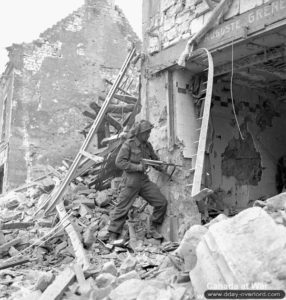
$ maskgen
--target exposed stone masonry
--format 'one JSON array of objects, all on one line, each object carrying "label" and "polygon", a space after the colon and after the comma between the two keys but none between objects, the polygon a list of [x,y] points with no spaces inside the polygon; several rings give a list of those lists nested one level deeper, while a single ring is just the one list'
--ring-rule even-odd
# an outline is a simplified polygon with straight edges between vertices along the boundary
[{"label": "exposed stone masonry", "polygon": [[19,45],[14,44],[8,48],[10,60],[15,70],[14,98],[13,102],[9,158],[8,179],[11,183],[11,187],[19,185],[27,179],[26,174],[32,177],[40,176],[48,165],[56,166],[65,157],[73,159],[83,141],[83,137],[80,132],[90,121],[81,114],[88,108],[88,104],[93,101],[97,101],[98,96],[104,94],[108,88],[103,79],[114,80],[130,48],[132,41],[139,50],[141,43],[121,11],[112,1],[102,0],[98,1],[88,1],[80,8],[41,34],[39,38],[31,43],[26,43]]}]

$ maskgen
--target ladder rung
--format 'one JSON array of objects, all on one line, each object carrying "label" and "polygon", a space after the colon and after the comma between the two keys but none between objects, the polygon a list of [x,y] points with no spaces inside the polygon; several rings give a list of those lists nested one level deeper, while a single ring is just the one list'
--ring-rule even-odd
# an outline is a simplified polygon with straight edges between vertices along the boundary
[{"label": "ladder rung", "polygon": [[198,118],[196,119],[199,120],[203,119],[203,117],[202,117]]},{"label": "ladder rung", "polygon": [[199,141],[195,141],[194,144],[197,143],[199,143]]},{"label": "ladder rung", "polygon": [[[130,93],[123,89],[119,87],[117,87],[118,90],[128,95],[130,95]],[[113,85],[113,82],[105,78],[104,80],[110,85]]]},{"label": "ladder rung", "polygon": [[191,172],[194,172],[195,170],[195,168],[193,168],[188,170]]},{"label": "ladder rung", "polygon": [[196,154],[192,155],[190,156],[193,157],[197,156],[197,154]]},{"label": "ladder rung", "polygon": [[186,187],[192,187],[194,185],[192,184],[187,184]]},{"label": "ladder rung", "polygon": [[202,128],[197,128],[196,131],[200,131],[201,129]]},{"label": "ladder rung", "polygon": [[205,89],[199,92],[203,93],[207,91],[207,90],[208,89]]},{"label": "ladder rung", "polygon": [[210,68],[208,66],[207,68],[202,71],[206,71]]}]

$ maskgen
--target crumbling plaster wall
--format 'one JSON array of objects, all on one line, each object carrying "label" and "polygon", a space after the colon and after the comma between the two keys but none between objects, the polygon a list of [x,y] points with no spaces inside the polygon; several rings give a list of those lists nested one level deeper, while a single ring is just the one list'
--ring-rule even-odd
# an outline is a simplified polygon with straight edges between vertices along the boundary
[{"label": "crumbling plaster wall", "polygon": [[[171,60],[165,65],[164,49],[170,48],[174,49],[179,42],[188,39],[202,28],[210,16],[212,8],[207,5],[208,2],[216,6],[218,1],[188,0],[143,0],[143,50],[146,55],[142,70],[142,111],[141,116],[150,120],[156,125],[151,138],[161,154],[162,159],[178,162],[184,165],[183,171],[176,173],[177,184],[173,184],[171,191],[179,200],[174,201],[173,195],[169,196],[170,208],[169,213],[174,210],[176,215],[183,215],[180,222],[187,223],[190,218],[197,223],[198,215],[196,204],[192,202],[190,195],[191,188],[185,186],[192,183],[192,174],[187,171],[195,166],[195,157],[190,158],[191,154],[195,154],[195,144],[198,132],[193,131],[199,127],[195,119],[195,109],[192,105],[193,100],[188,91],[187,85],[190,78],[187,72],[177,71],[173,72],[173,92],[175,120],[174,124],[175,138],[175,145],[170,148],[168,134],[170,130],[168,122],[168,92],[169,84],[166,79],[167,70],[156,73],[148,66],[151,56],[157,57],[155,53],[162,52],[162,56],[158,57],[156,64],[162,70],[172,65]],[[228,20],[239,14],[241,14],[269,1],[267,0],[233,0],[228,12],[224,16],[224,20]],[[265,175],[267,171],[270,175],[274,173],[273,166],[263,170],[262,180],[258,187],[248,187],[247,192],[254,189],[253,198],[258,194],[259,189],[270,177]],[[263,150],[259,149],[263,168],[267,155],[263,153]],[[217,187],[221,186],[221,178],[214,181]],[[167,121],[162,123],[162,117],[167,111]],[[221,164],[216,166],[216,172],[221,168]],[[229,140],[234,136],[227,133]],[[245,196],[240,193],[239,201]],[[244,187],[240,187],[239,191],[246,190]],[[226,143],[220,154],[225,151]],[[178,86],[175,85],[178,80]]]},{"label": "crumbling plaster wall", "polygon": [[[177,238],[184,229],[191,225],[200,223],[200,218],[196,204],[190,197],[191,189],[192,178],[193,174],[190,170],[193,166],[194,162],[191,157],[195,152],[195,148],[194,143],[197,139],[195,111],[194,105],[190,94],[182,91],[182,87],[186,91],[186,86],[190,79],[189,73],[181,70],[173,72],[172,80],[174,104],[171,109],[168,100],[168,85],[166,81],[166,72],[160,73],[146,84],[146,77],[142,77],[143,83],[142,87],[143,103],[140,117],[149,119],[156,127],[152,130],[150,140],[155,150],[162,160],[172,162],[184,166],[177,168],[170,181],[166,175],[163,175],[153,170],[151,173],[151,179],[156,182],[168,200],[169,204],[165,226],[162,227],[166,234]],[[175,143],[170,146],[170,118],[169,109],[174,111],[175,118],[174,121]],[[169,174],[172,170],[171,167],[168,170]]]},{"label": "crumbling plaster wall", "polygon": [[213,105],[211,113],[214,132],[213,139],[213,149],[211,153],[211,168],[213,189],[218,191],[225,205],[230,208],[240,209],[245,208],[251,205],[253,201],[262,197],[268,197],[277,193],[275,185],[275,180],[276,164],[280,156],[285,153],[285,142],[286,134],[284,129],[286,125],[283,104],[276,101],[274,96],[261,91],[245,87],[234,85],[233,90],[236,111],[242,135],[245,140],[241,139],[234,117],[231,101],[229,83],[221,83],[215,84],[213,94]]},{"label": "crumbling plaster wall", "polygon": [[[89,110],[88,103],[97,100],[99,94],[105,91],[107,87],[104,83],[103,78],[111,80],[116,76],[128,52],[132,41],[139,50],[141,46],[141,42],[133,31],[120,9],[114,6],[113,1],[101,0],[88,0],[85,5],[40,35],[39,39],[28,44],[12,45],[9,49],[10,60],[13,64],[15,69],[15,87],[11,137],[10,142],[11,148],[9,158],[9,180],[12,187],[24,182],[27,177],[36,177],[41,175],[46,165],[58,166],[65,157],[73,159],[83,141],[83,136],[78,132],[85,127],[89,120],[81,114],[85,110]],[[16,172],[18,177],[14,180]]]}]

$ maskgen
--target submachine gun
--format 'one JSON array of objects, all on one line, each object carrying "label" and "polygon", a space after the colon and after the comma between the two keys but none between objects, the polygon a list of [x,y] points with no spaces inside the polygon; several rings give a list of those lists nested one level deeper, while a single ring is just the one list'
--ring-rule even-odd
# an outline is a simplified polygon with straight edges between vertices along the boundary
[{"label": "submachine gun", "polygon": [[[160,172],[162,172],[168,176],[170,178],[168,178],[170,181],[177,167],[183,167],[182,165],[178,165],[173,163],[163,162],[165,161],[147,159],[142,159],[141,161],[143,165],[148,166],[148,167],[151,166],[155,168],[155,169],[158,168],[160,169]],[[167,169],[169,166],[172,167],[172,171],[169,173],[167,173]]]}]

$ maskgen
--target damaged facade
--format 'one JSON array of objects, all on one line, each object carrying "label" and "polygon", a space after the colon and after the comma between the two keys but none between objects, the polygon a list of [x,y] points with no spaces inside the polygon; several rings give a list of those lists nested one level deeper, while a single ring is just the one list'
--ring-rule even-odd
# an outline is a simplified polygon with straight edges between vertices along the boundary
[{"label": "damaged facade", "polygon": [[120,9],[114,5],[114,1],[104,0],[96,1],[86,0],[83,6],[55,25],[41,34],[37,40],[19,45],[14,44],[8,48],[10,60],[6,70],[1,79],[1,169],[0,173],[2,190],[6,191],[22,184],[27,180],[39,177],[50,171],[47,167],[60,165],[63,158],[73,159],[84,139],[80,131],[90,123],[90,119],[83,115],[84,111],[95,112],[88,107],[91,102],[101,103],[98,97],[106,94],[109,87],[103,79],[114,80],[125,58],[131,43],[135,43],[139,49],[141,43]]},{"label": "damaged facade", "polygon": [[[168,199],[168,215],[161,229],[164,241],[148,235],[152,209],[141,197],[137,197],[128,214],[128,219],[118,240],[110,241],[108,229],[113,208],[118,204],[122,177],[112,179],[110,187],[94,184],[103,172],[110,180],[110,157],[127,136],[126,130],[104,139],[108,146],[97,153],[91,153],[89,134],[94,134],[104,119],[110,119],[116,107],[112,99],[132,102],[132,112],[125,109],[126,117],[123,123],[133,123],[140,107],[140,98],[126,92],[120,83],[135,54],[132,50],[109,91],[93,124],[74,164],[60,169],[9,192],[0,198],[0,299],[92,299],[119,300],[124,299],[193,300],[210,298],[212,290],[224,290],[223,298],[243,298],[246,290],[255,297],[285,299],[286,275],[286,260],[283,254],[286,246],[286,192],[277,195],[275,179],[277,162],[284,153],[285,51],[284,47],[286,6],[286,0],[256,1],[235,0],[207,1],[165,1],[145,0],[144,5],[144,55],[138,55],[142,63],[141,116],[156,125],[151,134],[151,141],[162,160],[178,164],[171,178],[169,173],[152,170],[149,174]],[[13,81],[17,77],[9,75],[13,68],[7,69],[1,80],[9,103],[13,97]],[[218,216],[201,226],[201,200],[207,197],[207,209]],[[80,165],[82,157],[88,166]],[[10,132],[2,129],[2,137]],[[1,143],[2,152],[8,147]],[[220,18],[221,24],[212,23]],[[79,167],[74,173],[73,166]]]},{"label": "damaged facade", "polygon": [[192,0],[180,1],[168,0],[154,1],[150,0],[143,3],[143,28],[144,36],[143,45],[146,56],[142,72],[142,115],[156,125],[151,137],[153,143],[163,160],[176,162],[185,166],[182,170],[178,170],[169,197],[172,212],[179,226],[184,223],[179,216],[185,215],[185,220],[191,219],[196,222],[198,213],[195,202],[191,199],[191,194],[195,168],[202,121],[200,117],[203,100],[206,95],[203,84],[207,82],[208,64],[199,59],[195,49],[205,48],[211,53],[214,68],[212,96],[205,151],[203,176],[201,188],[207,187],[215,191],[209,199],[209,205],[215,212],[236,212],[251,206],[256,199],[264,199],[277,194],[275,179],[277,162],[285,152],[285,60],[286,0],[252,0],[212,1]]}]

